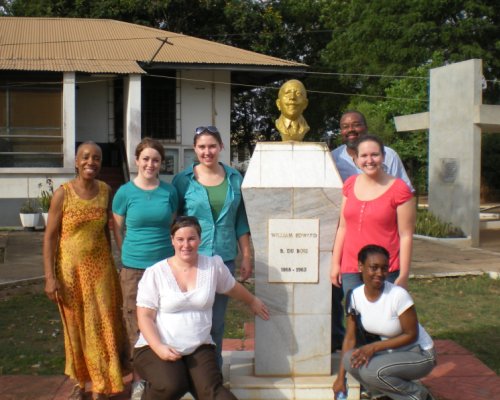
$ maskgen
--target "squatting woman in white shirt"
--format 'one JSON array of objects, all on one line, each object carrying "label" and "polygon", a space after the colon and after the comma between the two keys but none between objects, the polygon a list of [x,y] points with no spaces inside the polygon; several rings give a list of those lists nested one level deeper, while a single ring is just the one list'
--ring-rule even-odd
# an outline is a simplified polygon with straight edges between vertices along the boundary
[{"label": "squatting woman in white shirt", "polygon": [[[389,267],[389,252],[379,245],[366,245],[358,253],[358,262],[364,284],[352,290],[346,297],[347,329],[342,348],[343,357],[337,378],[333,386],[334,392],[345,392],[345,375],[346,371],[353,375],[375,398],[382,394],[394,400],[428,400],[432,399],[427,389],[416,380],[425,376],[435,367],[435,355],[433,341],[423,327],[419,324],[413,300],[405,289],[386,281]],[[369,335],[360,335],[360,326],[369,334],[379,336],[370,343],[358,343],[360,336],[366,337]]]},{"label": "squatting woman in white shirt", "polygon": [[170,229],[175,255],[156,264],[146,270],[139,284],[137,303],[138,322],[141,333],[134,352],[134,366],[139,374],[148,382],[142,399],[151,400],[179,399],[188,391],[197,399],[236,399],[222,384],[222,375],[217,363],[215,347],[210,334],[212,317],[212,307],[216,293],[223,293],[246,303],[255,314],[265,320],[269,318],[268,309],[262,301],[253,295],[237,282],[219,256],[210,257],[197,254],[201,235],[201,228],[196,217],[178,217]]}]

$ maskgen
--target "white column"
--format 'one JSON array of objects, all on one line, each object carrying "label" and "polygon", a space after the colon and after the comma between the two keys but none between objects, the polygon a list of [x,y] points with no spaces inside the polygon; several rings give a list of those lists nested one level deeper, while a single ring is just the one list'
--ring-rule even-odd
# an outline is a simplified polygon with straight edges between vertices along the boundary
[{"label": "white column", "polygon": [[64,168],[73,168],[75,164],[75,137],[76,115],[76,80],[74,72],[65,72],[63,76],[63,156],[63,164]]},{"label": "white column", "polygon": [[432,69],[430,75],[430,117],[429,158],[429,207],[432,212],[462,229],[466,235],[470,236],[473,247],[479,245],[479,222],[480,192],[481,128],[474,123],[475,108],[482,103],[482,60],[475,59]]},{"label": "white column", "polygon": [[136,147],[141,140],[141,75],[135,74],[131,74],[125,82],[125,120],[124,128],[125,126],[124,139],[130,173],[136,173],[135,157],[134,153]]}]

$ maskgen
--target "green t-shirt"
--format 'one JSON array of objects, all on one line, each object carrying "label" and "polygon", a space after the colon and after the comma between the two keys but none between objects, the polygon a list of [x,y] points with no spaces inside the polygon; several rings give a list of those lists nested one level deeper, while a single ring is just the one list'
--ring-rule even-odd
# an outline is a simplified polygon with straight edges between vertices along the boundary
[{"label": "green t-shirt", "polygon": [[125,218],[126,231],[121,251],[123,265],[132,268],[144,269],[174,254],[170,236],[170,227],[173,217],[177,210],[178,200],[177,191],[171,184],[161,181],[159,186],[153,190],[142,190],[131,181],[120,187],[113,199],[112,208],[113,212]]},{"label": "green t-shirt", "polygon": [[217,220],[220,214],[224,205],[227,194],[228,186],[227,175],[220,184],[216,186],[204,186],[207,191],[208,196],[211,209],[214,221],[218,221]]}]

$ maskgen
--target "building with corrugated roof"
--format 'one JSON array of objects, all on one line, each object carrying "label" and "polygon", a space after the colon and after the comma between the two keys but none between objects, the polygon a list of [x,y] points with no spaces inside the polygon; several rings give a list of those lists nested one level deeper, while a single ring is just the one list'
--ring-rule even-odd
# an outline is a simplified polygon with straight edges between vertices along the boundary
[{"label": "building with corrugated roof", "polygon": [[305,70],[305,65],[185,35],[113,20],[66,18],[0,17],[0,226],[19,225],[18,212],[20,204],[27,198],[36,198],[40,192],[39,184],[44,184],[47,178],[53,179],[57,186],[74,175],[75,149],[78,143],[90,140],[102,145],[104,157],[103,173],[114,168],[128,177],[136,171],[134,151],[142,137],[149,136],[160,140],[166,147],[167,159],[162,171],[162,179],[168,180],[194,160],[192,141],[194,129],[201,125],[216,125],[221,132],[227,148],[221,155],[223,161],[229,162],[231,99],[231,85],[236,83],[259,84]]}]

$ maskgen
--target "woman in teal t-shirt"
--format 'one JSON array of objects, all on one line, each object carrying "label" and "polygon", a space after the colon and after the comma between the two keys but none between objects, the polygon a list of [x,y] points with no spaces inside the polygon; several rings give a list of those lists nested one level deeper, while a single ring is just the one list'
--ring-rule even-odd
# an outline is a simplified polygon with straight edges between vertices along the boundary
[{"label": "woman in teal t-shirt", "polygon": [[[138,338],[139,331],[136,312],[136,301],[138,285],[145,269],[162,260],[174,255],[169,230],[177,210],[178,198],[176,189],[170,184],[159,180],[159,173],[161,164],[165,157],[164,147],[161,143],[150,138],[144,138],[137,147],[135,152],[138,174],[136,178],[120,187],[114,197],[112,207],[114,219],[114,231],[116,243],[121,252],[121,258],[123,266],[120,275],[123,297],[123,316],[127,329],[131,350],[133,349]],[[133,385],[133,390],[140,392],[142,388],[137,376]]]},{"label": "woman in teal t-shirt", "polygon": [[[219,161],[219,156],[223,146],[220,134],[216,127],[210,126],[196,128],[194,139],[194,150],[199,161],[175,176],[173,182],[178,192],[179,198],[179,214],[198,217],[202,230],[199,253],[208,256],[219,255],[234,276],[235,266],[234,261],[238,253],[238,246],[242,256],[240,267],[240,279],[244,281],[251,276],[252,270],[250,243],[250,232],[241,192],[242,177],[239,172]],[[224,329],[224,321],[228,298],[224,295],[217,294],[213,307],[211,335],[216,345],[219,365],[222,366],[221,352]]]}]

